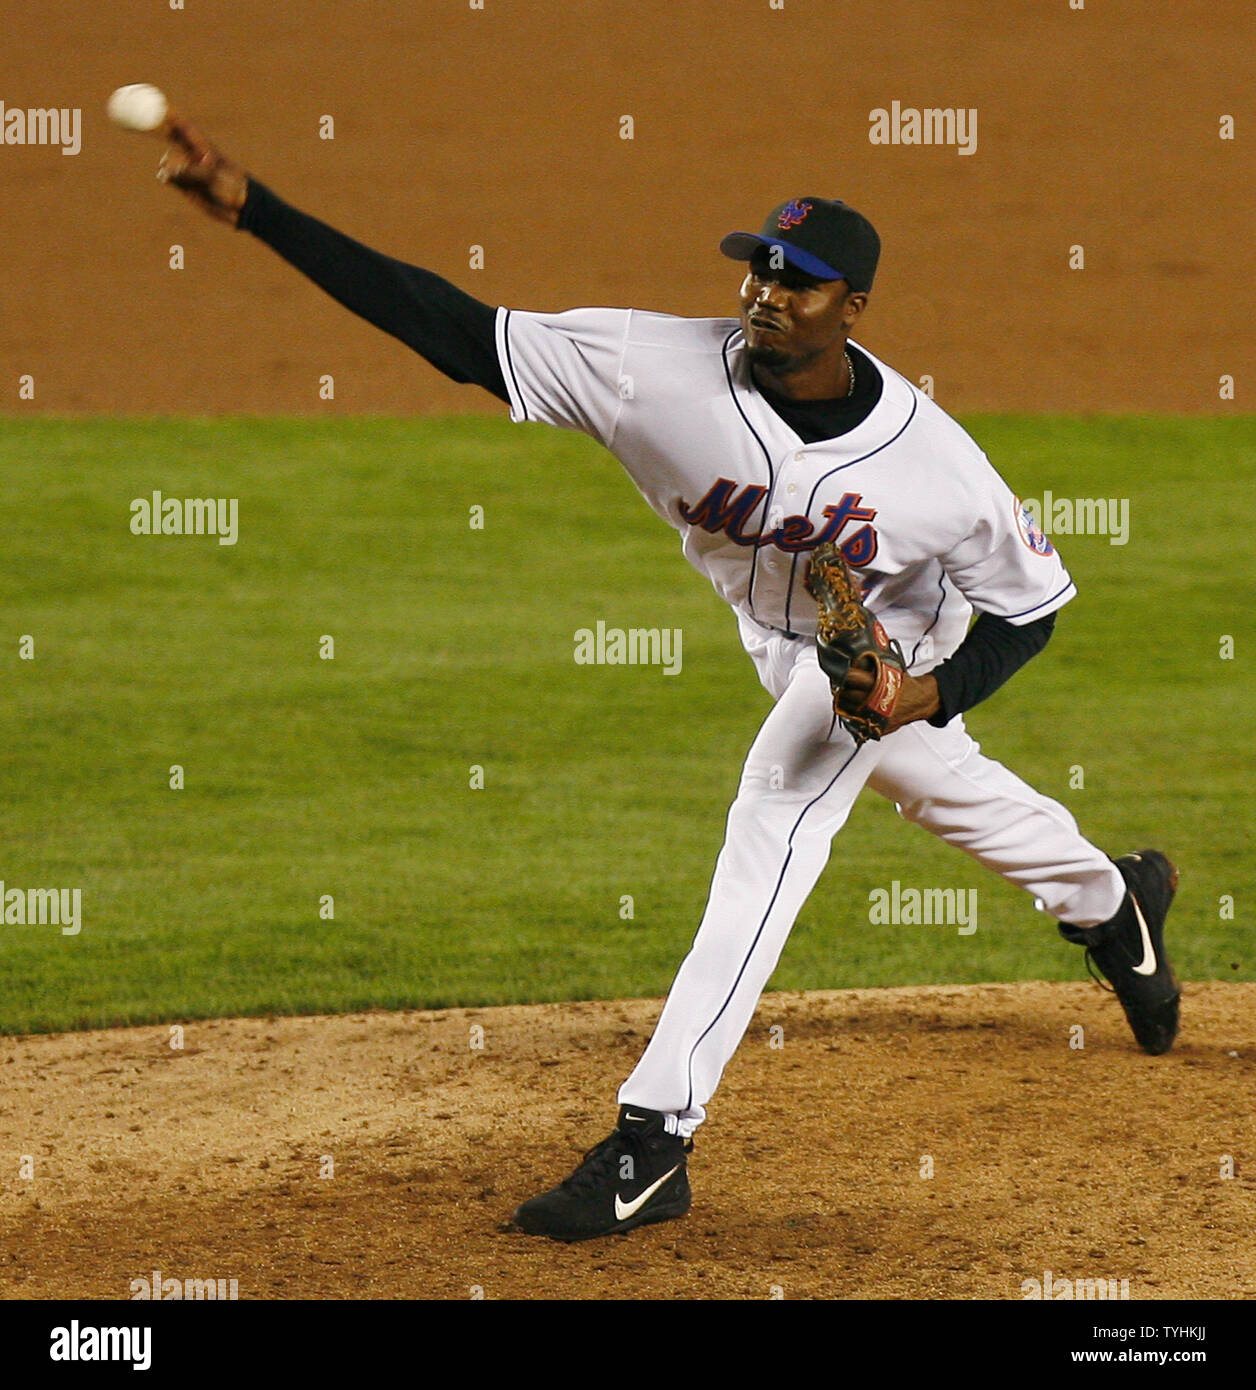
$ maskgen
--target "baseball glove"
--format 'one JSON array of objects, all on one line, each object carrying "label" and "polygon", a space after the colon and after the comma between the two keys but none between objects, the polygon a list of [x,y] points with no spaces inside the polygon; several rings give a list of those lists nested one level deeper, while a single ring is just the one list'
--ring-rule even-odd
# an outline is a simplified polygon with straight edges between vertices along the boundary
[{"label": "baseball glove", "polygon": [[[900,694],[907,669],[901,648],[863,604],[861,587],[836,544],[828,541],[813,550],[806,580],[807,588],[819,607],[818,642],[819,663],[832,684],[835,716],[859,746],[869,740],[879,740],[888,727]],[[846,687],[851,667],[863,668],[873,676],[872,689],[858,693]]]}]

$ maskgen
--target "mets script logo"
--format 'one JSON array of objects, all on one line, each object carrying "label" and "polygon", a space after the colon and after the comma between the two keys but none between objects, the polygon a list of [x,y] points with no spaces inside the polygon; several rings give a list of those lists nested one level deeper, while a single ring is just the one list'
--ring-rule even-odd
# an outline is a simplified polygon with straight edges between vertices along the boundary
[{"label": "mets script logo", "polygon": [[1047,556],[1054,553],[1054,549],[1050,541],[1039,526],[1030,508],[1016,499],[1015,504],[1017,525],[1021,536],[1026,545],[1037,554]]},{"label": "mets script logo", "polygon": [[812,204],[805,200],[791,200],[783,209],[778,216],[778,229],[787,230],[799,225],[806,217],[812,209]]},{"label": "mets script logo", "polygon": [[737,545],[756,548],[771,545],[787,553],[796,553],[814,548],[827,541],[835,541],[849,524],[864,523],[840,544],[847,563],[856,568],[868,565],[877,553],[877,534],[871,524],[877,509],[860,507],[862,494],[845,493],[838,503],[823,508],[824,522],[818,529],[806,515],[787,516],[771,531],[745,534],[745,528],[765,497],[768,489],[759,485],[747,485],[739,490],[736,481],[720,478],[700,501],[692,506],[681,500],[679,507],[680,516],[689,524],[713,534],[722,531]]}]

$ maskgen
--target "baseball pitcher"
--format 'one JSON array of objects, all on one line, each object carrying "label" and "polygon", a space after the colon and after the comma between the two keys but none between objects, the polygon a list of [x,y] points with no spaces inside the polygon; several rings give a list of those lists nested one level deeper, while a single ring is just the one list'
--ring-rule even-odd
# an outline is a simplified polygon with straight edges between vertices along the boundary
[{"label": "baseball pitcher", "polygon": [[617,1125],[561,1184],[519,1206],[514,1219],[522,1231],[574,1242],[684,1215],[691,1203],[687,1167],[693,1137],[837,835],[865,785],[892,801],[904,819],[919,824],[1030,894],[1113,986],[1137,1041],[1150,1054],[1166,1053],[1177,1034],[1179,990],[1164,949],[1164,922],[1178,882],[1175,866],[1154,849],[1113,859],[1083,838],[1072,815],[980,751],[962,717],[1043,648],[1075,587],[1059,555],[970,436],[926,395],[852,339],[872,289],[881,243],[869,220],[842,201],[798,196],[773,209],[758,232],[732,232],[720,249],[745,267],[733,316],[700,320],[611,307],[542,314],[485,305],[433,273],[378,254],[287,204],[180,120],[158,173],[211,215],[262,240],[341,303],[399,339],[455,381],[479,384],[509,406],[510,418],[585,432],[616,456],[657,515],[679,533],[684,555],[732,608],[742,644],[775,703],[750,745],[702,918],[644,1054],[620,1089]]}]

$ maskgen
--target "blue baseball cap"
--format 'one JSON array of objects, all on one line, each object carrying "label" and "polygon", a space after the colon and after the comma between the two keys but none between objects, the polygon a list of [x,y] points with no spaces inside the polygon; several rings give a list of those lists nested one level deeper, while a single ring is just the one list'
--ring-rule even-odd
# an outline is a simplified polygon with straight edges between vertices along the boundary
[{"label": "blue baseball cap", "polygon": [[770,213],[760,233],[734,232],[724,237],[719,248],[729,258],[748,262],[760,248],[779,248],[785,263],[820,280],[845,279],[853,291],[866,292],[871,289],[880,253],[880,238],[870,222],[845,202],[806,196],[781,204]]}]

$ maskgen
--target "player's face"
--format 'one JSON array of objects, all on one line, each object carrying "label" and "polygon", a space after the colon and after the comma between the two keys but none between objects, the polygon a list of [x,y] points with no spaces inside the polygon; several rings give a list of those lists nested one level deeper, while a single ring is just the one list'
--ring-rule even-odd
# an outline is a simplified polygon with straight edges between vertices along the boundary
[{"label": "player's face", "polygon": [[823,281],[788,266],[773,267],[771,253],[766,248],[755,255],[741,287],[741,324],[750,361],[775,374],[788,374],[820,362],[828,355],[840,360],[847,335],[866,302],[866,295],[851,292],[845,280]]}]

